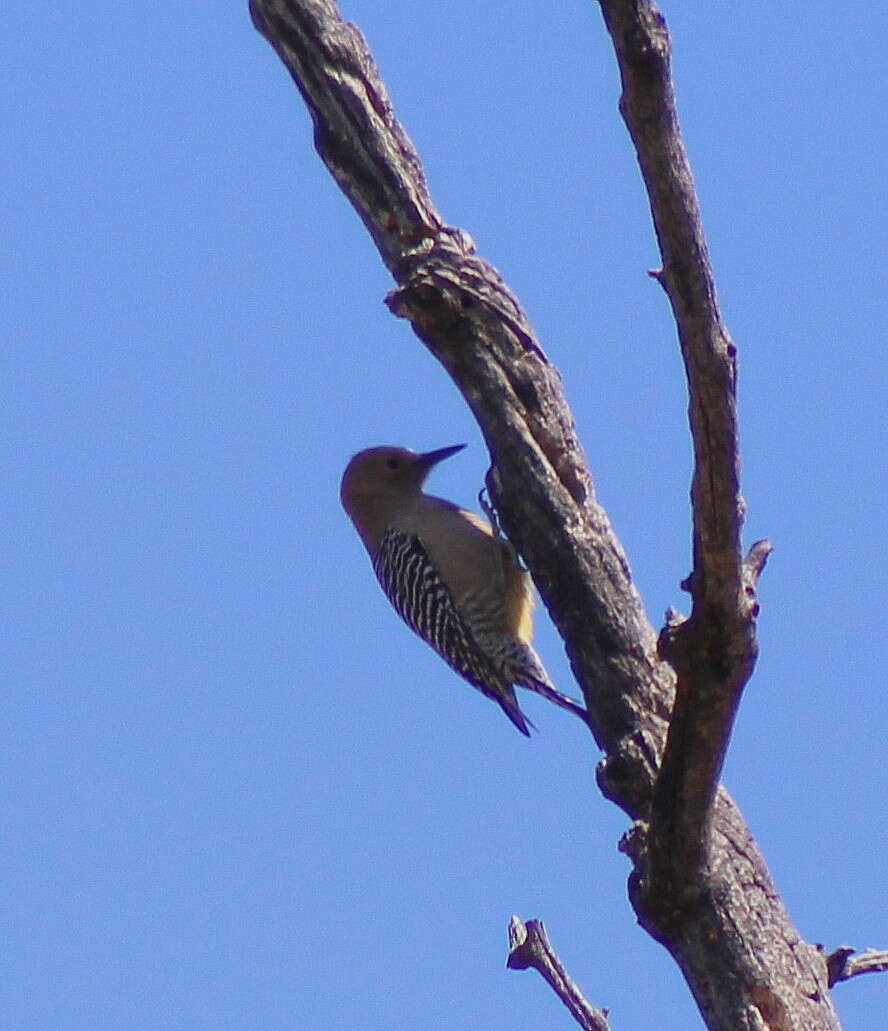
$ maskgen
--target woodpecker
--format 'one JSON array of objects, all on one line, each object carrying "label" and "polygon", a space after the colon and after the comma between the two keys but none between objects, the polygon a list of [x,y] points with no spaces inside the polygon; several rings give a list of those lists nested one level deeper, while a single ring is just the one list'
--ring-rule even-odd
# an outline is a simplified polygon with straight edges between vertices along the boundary
[{"label": "woodpecker", "polygon": [[519,566],[515,551],[483,518],[450,502],[424,493],[422,487],[433,467],[465,448],[462,444],[423,453],[392,446],[371,447],[351,457],[341,481],[340,498],[368,553],[381,587],[400,617],[464,679],[498,704],[521,733],[528,736],[531,723],[518,706],[514,685],[533,690],[586,721],[584,708],[556,690],[531,644],[534,597],[530,576]]}]

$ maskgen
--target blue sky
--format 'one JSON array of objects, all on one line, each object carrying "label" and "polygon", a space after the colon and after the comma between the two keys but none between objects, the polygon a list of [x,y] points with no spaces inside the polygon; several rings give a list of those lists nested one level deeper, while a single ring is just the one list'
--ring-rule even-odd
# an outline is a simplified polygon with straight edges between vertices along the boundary
[{"label": "blue sky", "polygon": [[[495,707],[452,676],[390,613],[337,498],[339,474],[351,452],[382,441],[424,449],[467,441],[471,447],[434,473],[435,491],[471,505],[487,464],[478,433],[452,384],[381,300],[391,284],[361,226],[312,152],[308,119],[284,69],[250,24],[245,4],[94,3],[8,11],[2,45],[2,389],[5,738],[2,756],[3,1025],[23,1031],[103,1029],[566,1028],[574,1025],[536,975],[504,970],[508,915],[541,916],[573,975],[618,1028],[701,1026],[676,968],[636,926],[624,894],[628,863],[615,849],[627,820],[594,789],[595,751],[575,720],[531,697],[525,707],[541,732],[524,741]],[[748,541],[767,534],[776,547],[762,583],[761,658],[742,709],[725,773],[803,935],[827,945],[888,946],[885,886],[888,701],[885,689],[886,357],[884,82],[876,56],[887,28],[883,9],[841,18],[821,0],[798,9],[695,1],[665,7],[675,38],[677,91],[726,319],[738,346]],[[652,621],[687,601],[676,585],[687,574],[689,452],[682,371],[664,295],[644,271],[658,263],[644,195],[617,109],[617,71],[594,3],[485,5],[354,1],[343,8],[365,31],[446,219],[468,230],[520,297],[565,382],[600,496],[620,534]],[[847,1028],[874,1027],[886,1007],[888,981],[870,976],[837,989]],[[537,644],[557,685],[573,689],[559,641],[541,612]]]}]

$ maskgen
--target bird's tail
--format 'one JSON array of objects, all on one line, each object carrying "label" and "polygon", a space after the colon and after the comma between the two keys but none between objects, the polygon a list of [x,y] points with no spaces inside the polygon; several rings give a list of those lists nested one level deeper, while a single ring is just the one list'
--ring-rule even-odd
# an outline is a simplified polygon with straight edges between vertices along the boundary
[{"label": "bird's tail", "polygon": [[530,644],[524,641],[525,661],[515,680],[518,685],[534,691],[560,707],[575,714],[588,725],[589,721],[587,710],[573,699],[558,691],[553,685],[541,661]]},{"label": "bird's tail", "polygon": [[560,707],[575,714],[588,725],[588,713],[586,709],[573,699],[560,692],[549,683],[529,674],[517,681],[521,686],[534,691]]},{"label": "bird's tail", "polygon": [[525,715],[520,708],[513,688],[510,686],[490,696],[495,699],[512,722],[523,735],[530,737],[530,729],[536,730],[535,726]]}]

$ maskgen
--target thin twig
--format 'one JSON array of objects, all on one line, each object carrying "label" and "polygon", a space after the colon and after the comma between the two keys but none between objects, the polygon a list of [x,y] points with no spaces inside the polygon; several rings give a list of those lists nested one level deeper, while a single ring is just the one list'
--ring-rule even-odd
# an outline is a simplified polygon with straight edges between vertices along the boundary
[{"label": "thin twig", "polygon": [[551,945],[545,926],[541,920],[532,919],[525,922],[514,914],[509,922],[509,942],[510,948],[507,964],[508,968],[518,970],[532,968],[538,971],[585,1031],[611,1031],[606,1012],[591,1005],[571,978]]},{"label": "thin twig", "polygon": [[888,972],[888,950],[869,949],[858,953],[850,946],[841,946],[827,956],[827,965],[829,973],[829,984],[830,988],[838,983],[866,973]]}]

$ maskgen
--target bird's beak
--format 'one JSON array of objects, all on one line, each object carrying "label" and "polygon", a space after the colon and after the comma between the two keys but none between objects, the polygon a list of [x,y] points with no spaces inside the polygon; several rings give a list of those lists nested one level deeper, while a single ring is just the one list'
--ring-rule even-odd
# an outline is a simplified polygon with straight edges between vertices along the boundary
[{"label": "bird's beak", "polygon": [[423,471],[427,472],[436,465],[442,461],[452,456],[465,448],[467,444],[460,444],[443,448],[420,454],[417,458],[417,464]]}]

